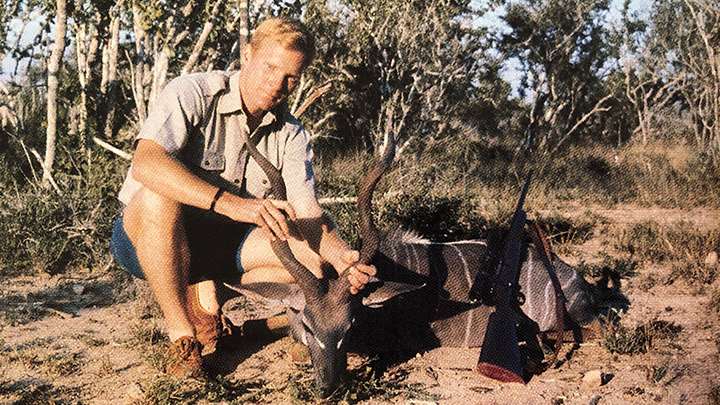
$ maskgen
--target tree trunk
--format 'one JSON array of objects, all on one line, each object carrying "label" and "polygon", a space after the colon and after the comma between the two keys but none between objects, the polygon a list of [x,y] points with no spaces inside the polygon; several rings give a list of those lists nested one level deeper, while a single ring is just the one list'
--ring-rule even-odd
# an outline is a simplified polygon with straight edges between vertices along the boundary
[{"label": "tree trunk", "polygon": [[237,67],[240,68],[242,59],[242,53],[248,43],[250,30],[249,11],[250,0],[238,0],[239,11],[240,15],[239,26],[238,59],[238,63]]},{"label": "tree trunk", "polygon": [[201,33],[193,48],[192,52],[182,70],[180,74],[186,74],[192,72],[201,54],[209,35],[214,27],[214,21],[217,17],[223,3],[222,1],[216,0],[214,5],[204,25]]},{"label": "tree trunk", "polygon": [[89,21],[76,24],[76,37],[75,45],[77,60],[77,70],[81,93],[80,92],[79,119],[78,132],[81,138],[83,147],[90,144],[90,139],[87,134],[88,130],[88,118],[94,115],[92,106],[89,99],[95,99],[95,93],[97,90],[97,84],[93,79],[92,71],[97,55],[97,50],[99,46],[98,31],[100,28],[96,23]]},{"label": "tree trunk", "polygon": [[133,20],[133,27],[135,35],[135,44],[136,52],[134,64],[134,83],[132,83],[138,121],[140,127],[145,120],[147,115],[144,86],[146,50],[146,34],[142,26],[142,21],[141,10],[134,2],[132,6]]},{"label": "tree trunk", "polygon": [[121,0],[116,5],[113,11],[113,15],[110,27],[110,33],[107,44],[103,50],[103,72],[100,88],[100,92],[103,98],[102,115],[98,128],[102,127],[106,138],[112,140],[115,116],[115,100],[119,83],[117,79],[117,72],[119,41],[120,25],[120,12]]},{"label": "tree trunk", "polygon": [[66,23],[67,18],[66,9],[66,0],[56,0],[56,14],[55,37],[54,43],[48,66],[47,97],[47,117],[46,140],[46,148],[43,166],[43,186],[48,187],[52,177],[52,169],[55,157],[55,146],[57,134],[57,99],[58,81],[57,76],[61,63],[65,47]]}]

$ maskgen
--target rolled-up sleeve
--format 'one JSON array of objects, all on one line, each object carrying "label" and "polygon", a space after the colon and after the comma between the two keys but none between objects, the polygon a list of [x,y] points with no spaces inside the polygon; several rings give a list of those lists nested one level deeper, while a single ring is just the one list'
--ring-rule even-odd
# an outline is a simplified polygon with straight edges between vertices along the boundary
[{"label": "rolled-up sleeve", "polygon": [[287,188],[288,200],[293,206],[299,218],[317,218],[321,216],[322,210],[317,201],[315,193],[315,179],[312,162],[313,156],[313,152],[309,137],[302,127],[299,127],[296,132],[289,137],[285,152],[285,156],[282,173]]},{"label": "rolled-up sleeve", "polygon": [[193,127],[199,124],[204,108],[204,99],[200,90],[193,82],[180,77],[169,82],[160,94],[156,104],[149,114],[135,140],[144,139],[149,139],[159,144],[170,153],[174,154],[182,149],[187,142]]}]

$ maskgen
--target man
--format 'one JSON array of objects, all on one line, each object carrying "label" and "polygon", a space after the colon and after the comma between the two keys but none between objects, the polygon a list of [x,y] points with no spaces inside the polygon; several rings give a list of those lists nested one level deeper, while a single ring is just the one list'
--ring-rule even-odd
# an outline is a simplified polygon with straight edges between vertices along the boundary
[{"label": "man", "polygon": [[[271,250],[270,241],[277,237],[288,241],[295,256],[319,278],[324,264],[328,264],[351,282],[351,293],[357,293],[375,272],[374,267],[357,264],[358,252],[350,249],[324,218],[315,196],[309,139],[298,121],[287,112],[286,101],[314,56],[314,41],[304,26],[298,22],[282,18],[271,18],[260,24],[242,55],[242,69],[233,75],[220,72],[194,74],[176,78],[167,85],[136,138],[136,149],[131,167],[119,195],[125,206],[114,227],[111,247],[116,260],[132,274],[146,279],[163,313],[171,343],[171,363],[166,371],[177,376],[199,376],[203,374],[201,356],[202,346],[214,346],[222,334],[222,322],[213,279],[240,274],[242,283],[294,281]],[[268,199],[270,186],[265,175],[244,149],[244,141],[249,135],[259,149],[281,171],[288,190],[288,202]],[[291,234],[287,218],[297,223],[302,235]]]}]

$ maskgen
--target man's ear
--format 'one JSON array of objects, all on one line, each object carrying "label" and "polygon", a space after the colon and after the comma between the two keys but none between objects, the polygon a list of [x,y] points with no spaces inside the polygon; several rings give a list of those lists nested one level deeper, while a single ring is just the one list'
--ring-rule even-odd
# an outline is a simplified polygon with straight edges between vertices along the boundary
[{"label": "man's ear", "polygon": [[366,296],[363,297],[362,302],[366,307],[377,308],[382,307],[387,301],[398,296],[423,288],[426,284],[413,284],[388,281],[378,281],[374,282],[370,281],[365,288],[368,292]]},{"label": "man's ear", "polygon": [[246,64],[251,60],[252,56],[252,47],[248,43],[243,50],[241,52],[241,59],[242,65]]}]

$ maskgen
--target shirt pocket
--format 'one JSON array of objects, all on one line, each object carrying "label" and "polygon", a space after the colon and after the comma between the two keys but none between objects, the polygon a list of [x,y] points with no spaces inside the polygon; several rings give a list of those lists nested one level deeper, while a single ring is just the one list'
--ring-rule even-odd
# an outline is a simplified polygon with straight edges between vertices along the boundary
[{"label": "shirt pocket", "polygon": [[267,177],[258,164],[250,158],[250,160],[247,165],[245,176],[246,182],[246,191],[252,196],[256,198],[267,198],[271,193],[271,186]]},{"label": "shirt pocket", "polygon": [[202,159],[200,163],[200,167],[205,170],[210,171],[224,171],[226,162],[223,154],[218,152],[206,149],[203,153]]}]

